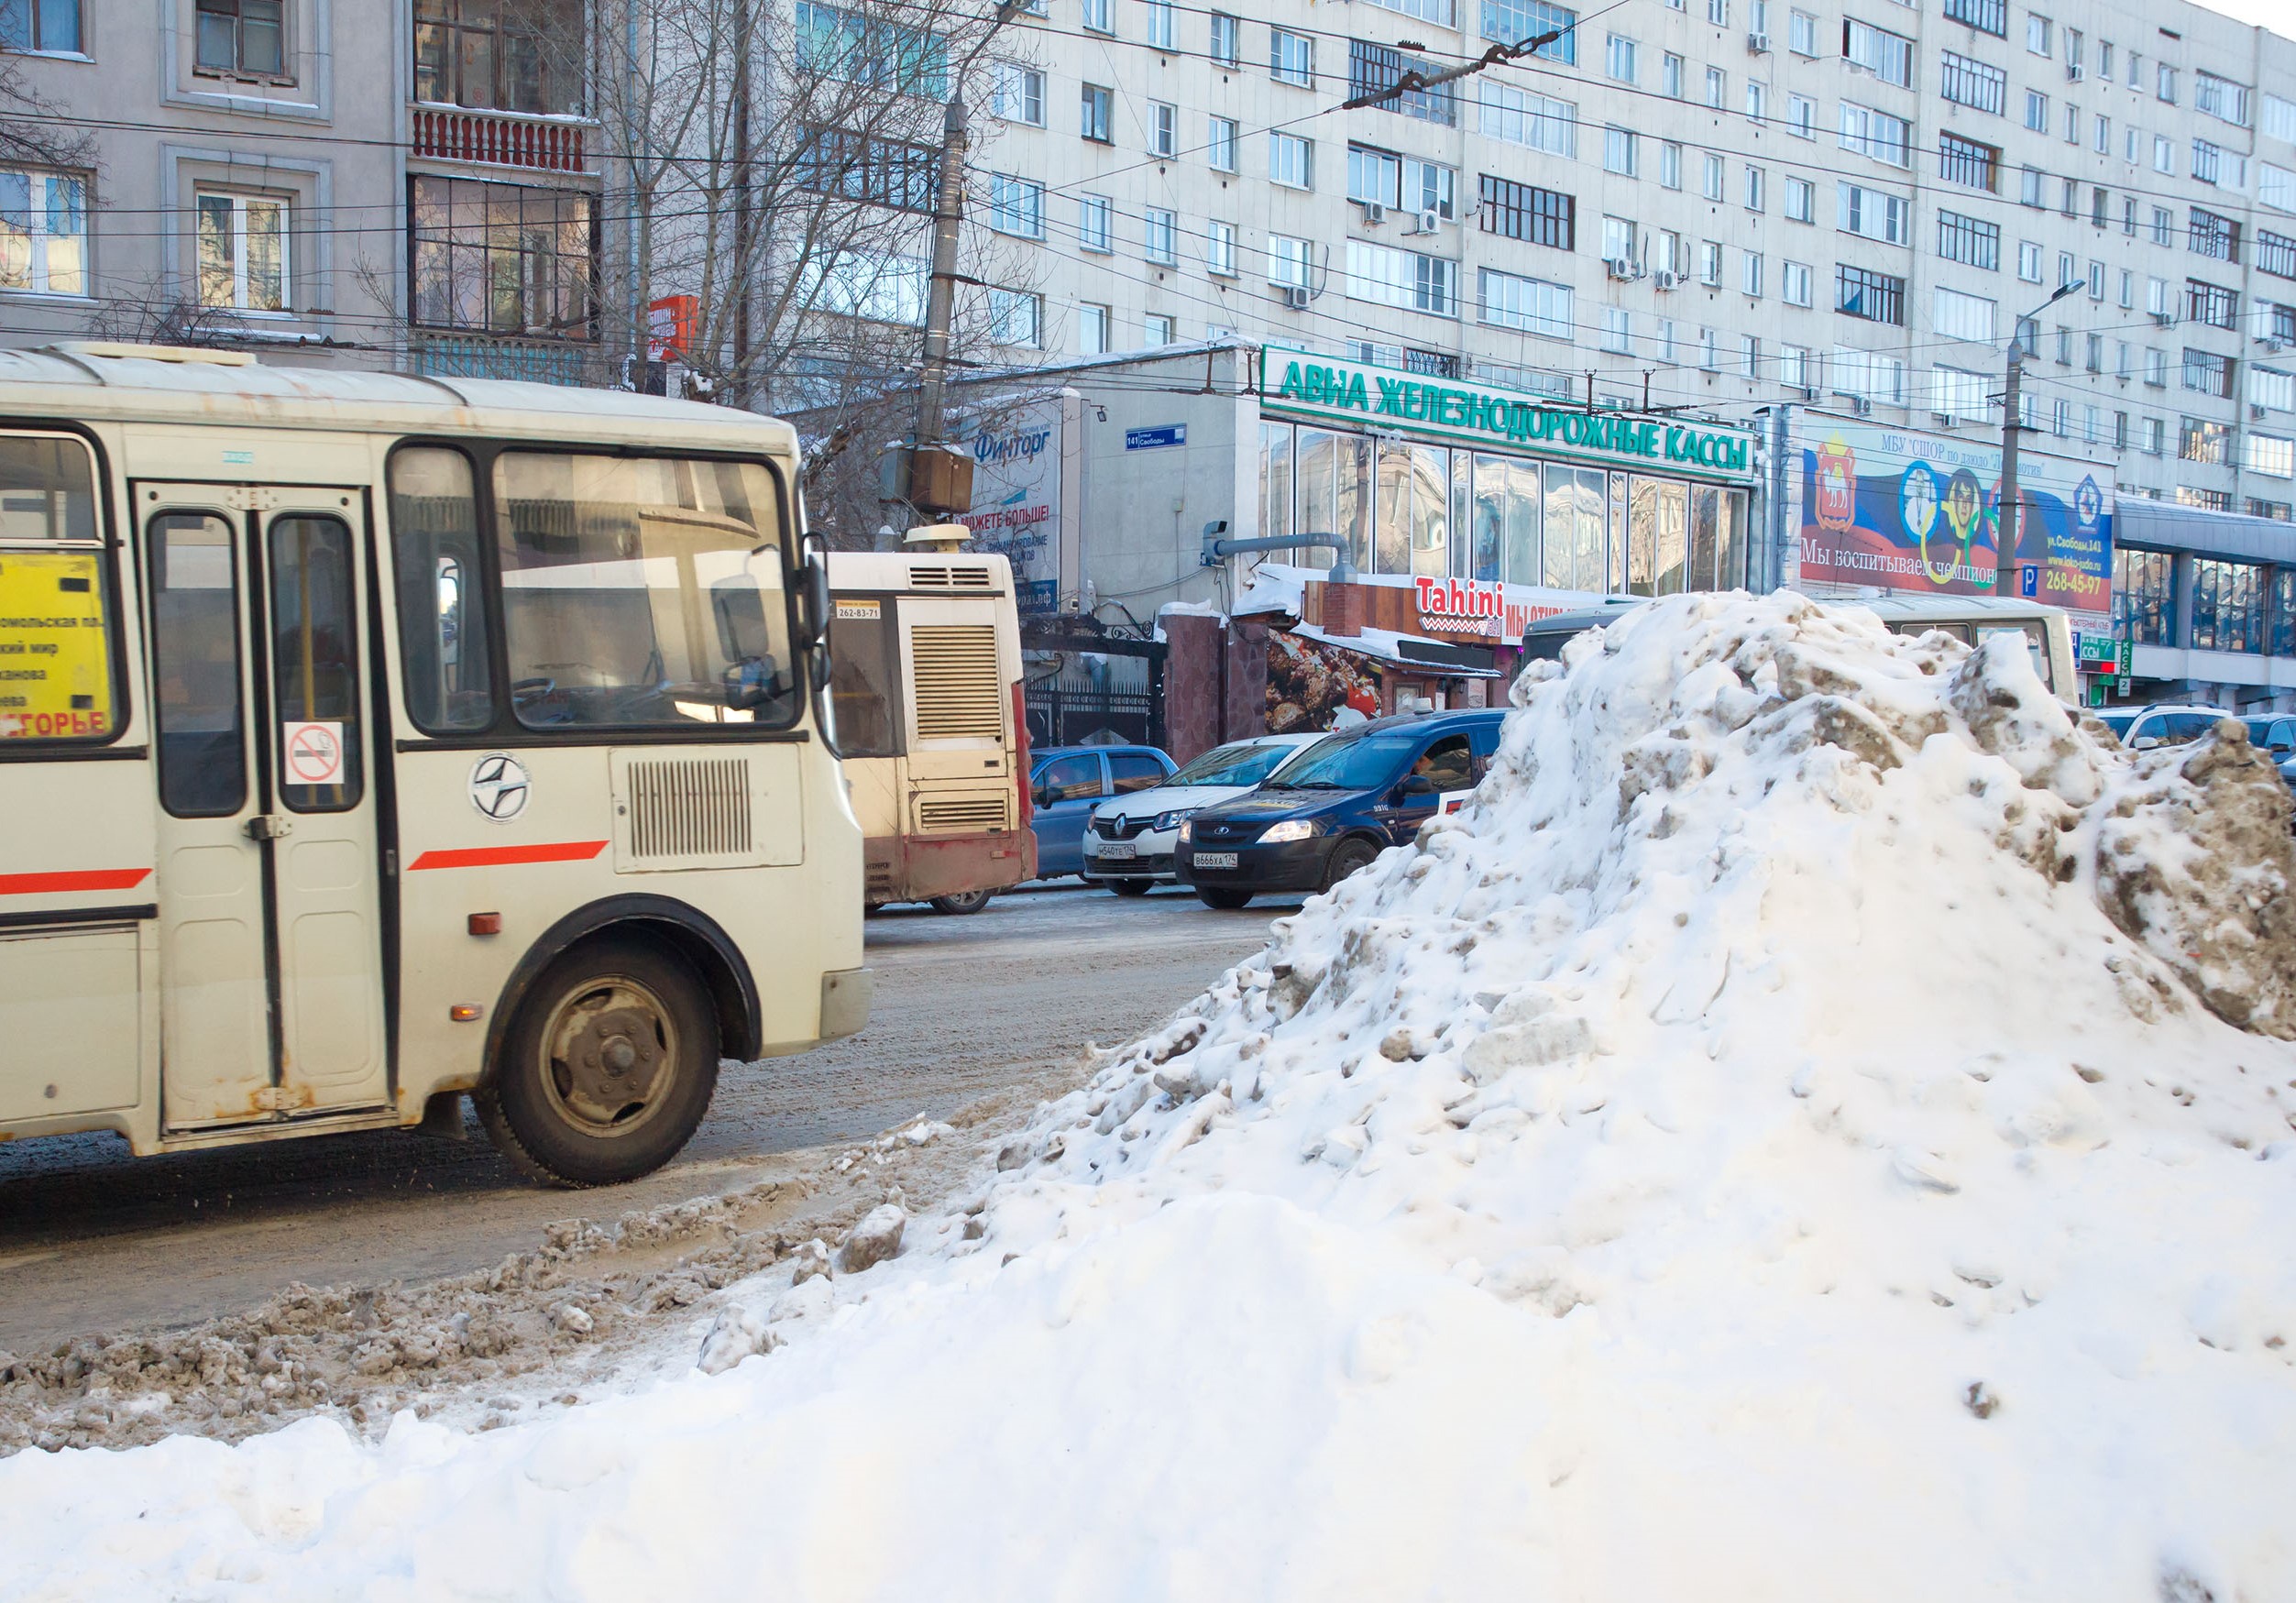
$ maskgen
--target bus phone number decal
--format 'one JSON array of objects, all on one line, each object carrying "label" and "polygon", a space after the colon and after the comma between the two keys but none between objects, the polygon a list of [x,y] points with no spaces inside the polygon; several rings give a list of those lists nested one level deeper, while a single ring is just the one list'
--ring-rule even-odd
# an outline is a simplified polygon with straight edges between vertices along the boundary
[{"label": "bus phone number decal", "polygon": [[48,739],[102,736],[112,732],[112,714],[107,639],[101,609],[99,553],[0,553],[0,739]]},{"label": "bus phone number decal", "polygon": [[834,607],[834,618],[843,620],[878,620],[881,617],[881,602],[875,599],[858,599],[838,598]]}]

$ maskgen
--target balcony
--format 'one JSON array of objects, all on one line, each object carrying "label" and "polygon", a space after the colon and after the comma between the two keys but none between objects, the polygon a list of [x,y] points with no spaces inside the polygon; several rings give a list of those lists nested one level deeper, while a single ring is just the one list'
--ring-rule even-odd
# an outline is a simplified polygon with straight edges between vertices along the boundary
[{"label": "balcony", "polygon": [[564,340],[522,339],[476,334],[440,334],[416,330],[409,341],[408,366],[412,372],[427,377],[500,379],[568,386],[603,387],[612,382],[611,363],[596,344]]},{"label": "balcony", "polygon": [[566,118],[417,104],[412,109],[412,153],[415,158],[451,160],[537,172],[579,174],[587,172],[586,143],[589,124]]}]

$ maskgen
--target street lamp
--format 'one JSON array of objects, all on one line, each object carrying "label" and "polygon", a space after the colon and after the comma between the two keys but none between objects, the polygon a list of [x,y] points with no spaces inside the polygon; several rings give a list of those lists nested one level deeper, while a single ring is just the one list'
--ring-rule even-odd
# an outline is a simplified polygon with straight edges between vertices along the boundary
[{"label": "street lamp", "polygon": [[2013,325],[2005,374],[2002,478],[1998,505],[2004,522],[1996,537],[1995,597],[2017,593],[2014,572],[2019,565],[2022,542],[2022,512],[2018,485],[2018,451],[2021,424],[2021,379],[2024,348],[2020,335],[2023,324],[2084,287],[2084,280],[2074,280],[2060,286],[2049,298]]}]

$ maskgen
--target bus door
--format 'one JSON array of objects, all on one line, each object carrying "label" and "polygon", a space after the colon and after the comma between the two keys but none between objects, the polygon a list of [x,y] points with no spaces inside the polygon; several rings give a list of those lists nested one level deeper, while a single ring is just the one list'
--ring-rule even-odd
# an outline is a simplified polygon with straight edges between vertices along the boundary
[{"label": "bus door", "polygon": [[134,488],[148,596],[158,786],[163,1122],[170,1128],[231,1124],[382,1104],[388,1098],[379,910],[378,839],[362,657],[367,534],[361,494],[347,490],[137,483]]}]

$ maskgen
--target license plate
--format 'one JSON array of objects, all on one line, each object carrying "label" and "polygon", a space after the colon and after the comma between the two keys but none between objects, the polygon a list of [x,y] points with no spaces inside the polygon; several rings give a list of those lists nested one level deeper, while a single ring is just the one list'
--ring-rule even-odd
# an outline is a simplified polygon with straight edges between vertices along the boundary
[{"label": "license plate", "polygon": [[1238,865],[1238,854],[1235,852],[1199,852],[1192,853],[1192,866],[1197,869],[1217,869],[1235,870]]},{"label": "license plate", "polygon": [[1100,845],[1096,854],[1104,861],[1136,859],[1138,853],[1137,844],[1130,842],[1106,842]]}]

